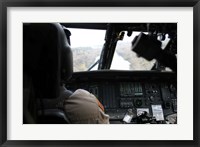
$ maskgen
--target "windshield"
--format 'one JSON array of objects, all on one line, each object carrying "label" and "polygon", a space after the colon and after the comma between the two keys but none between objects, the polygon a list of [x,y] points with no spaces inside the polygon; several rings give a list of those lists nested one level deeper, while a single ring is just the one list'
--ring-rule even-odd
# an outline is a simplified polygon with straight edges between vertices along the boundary
[{"label": "windshield", "polygon": [[[71,36],[70,38],[71,42],[71,46],[73,53],[73,64],[74,72],[83,71],[93,70],[97,70],[98,68],[98,63],[105,40],[104,41],[106,30],[84,29],[78,29],[70,28]],[[131,50],[131,45],[132,40],[141,32],[133,32],[133,34],[129,37],[125,34],[123,40],[118,41],[117,44],[112,62],[110,70],[151,70],[154,65],[156,61],[155,59],[148,61],[142,57],[138,57],[136,53]],[[164,48],[167,44],[169,40],[167,36],[166,38],[162,43],[162,48]],[[166,68],[165,70],[171,70],[167,68]]]},{"label": "windshield", "polygon": [[95,61],[97,61],[100,56],[103,44],[104,44],[105,32],[105,30],[101,30],[85,29],[69,29],[71,33],[72,34],[70,38],[71,42],[71,46],[73,53],[73,64],[74,70],[75,72],[80,71],[87,71],[93,63],[94,65]]},{"label": "windshield", "polygon": [[141,32],[133,32],[133,34],[129,37],[126,35],[124,35],[124,37],[122,41],[118,41],[114,55],[113,60],[111,65],[111,69],[124,70],[151,70],[152,67],[156,61],[155,59],[151,60],[152,61],[147,61],[147,60],[141,57],[138,57],[136,53],[131,50],[132,43],[131,45],[132,40]]}]

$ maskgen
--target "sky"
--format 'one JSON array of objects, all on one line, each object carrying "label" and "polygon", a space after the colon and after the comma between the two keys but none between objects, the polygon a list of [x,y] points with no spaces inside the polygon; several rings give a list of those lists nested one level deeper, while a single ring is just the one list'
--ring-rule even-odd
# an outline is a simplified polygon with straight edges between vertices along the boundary
[{"label": "sky", "polygon": [[98,30],[82,29],[73,29],[69,28],[70,32],[71,32],[71,36],[70,38],[71,42],[71,46],[72,48],[79,47],[90,47],[99,45],[103,46],[103,45],[105,41],[104,42],[105,34],[105,30]]},{"label": "sky", "polygon": [[[70,30],[71,34],[70,38],[71,42],[71,46],[72,48],[81,47],[85,47],[102,46],[103,48],[103,44],[105,43],[105,35],[106,31],[104,30],[100,30],[84,29],[74,29],[70,28],[67,30]],[[134,32],[132,36],[131,37],[127,37],[125,33],[124,41],[126,41],[131,42],[137,33]]]}]

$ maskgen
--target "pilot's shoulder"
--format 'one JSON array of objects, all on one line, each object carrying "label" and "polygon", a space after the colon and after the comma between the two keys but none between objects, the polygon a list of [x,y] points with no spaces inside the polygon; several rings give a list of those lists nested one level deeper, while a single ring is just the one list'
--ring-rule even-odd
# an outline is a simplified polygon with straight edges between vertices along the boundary
[{"label": "pilot's shoulder", "polygon": [[71,95],[79,95],[79,94],[83,95],[87,95],[91,94],[87,91],[83,89],[78,89]]},{"label": "pilot's shoulder", "polygon": [[95,96],[86,90],[82,89],[78,89],[69,97],[73,98],[71,97],[79,97],[89,99],[87,98],[92,99],[97,98]]}]

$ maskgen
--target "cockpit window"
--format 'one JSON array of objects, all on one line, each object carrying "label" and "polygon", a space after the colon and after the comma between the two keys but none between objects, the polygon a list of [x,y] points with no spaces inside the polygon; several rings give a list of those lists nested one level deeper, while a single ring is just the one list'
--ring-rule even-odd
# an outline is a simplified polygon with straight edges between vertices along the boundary
[{"label": "cockpit window", "polygon": [[[97,70],[98,70],[98,67],[101,53],[103,46],[105,42],[105,38],[106,30],[88,29],[81,29],[69,28],[69,29],[71,33],[72,34],[70,38],[71,42],[71,46],[73,53],[73,62],[74,72],[82,71]],[[110,70],[152,70],[154,66],[155,66],[159,63],[156,64],[157,61],[154,59],[150,61],[149,61],[142,57],[139,57],[136,53],[131,50],[132,42],[135,37],[141,33],[141,32],[133,32],[131,36],[130,37],[126,36],[126,31],[123,40],[118,40],[116,47],[111,65]],[[166,38],[162,43],[162,47],[161,47],[163,50],[169,41],[169,40],[168,36],[166,34]],[[163,70],[170,71],[172,70],[163,66]],[[143,32],[143,33],[147,34],[147,32]]]},{"label": "cockpit window", "polygon": [[151,69],[156,61],[155,59],[151,60],[152,61],[147,61],[147,60],[141,57],[138,57],[136,53],[131,50],[132,43],[131,43],[134,38],[138,35],[139,35],[140,32],[133,32],[133,33],[129,38],[125,33],[123,40],[119,41],[118,41],[114,55],[113,60],[111,65],[111,69],[124,70],[151,70]]},{"label": "cockpit window", "polygon": [[[155,59],[149,61],[144,58],[139,56],[134,52],[131,50],[132,42],[135,37],[141,33],[139,32],[133,32],[131,36],[129,37],[126,35],[125,34],[123,40],[119,41],[118,42],[115,51],[111,66],[111,69],[122,70],[151,70],[154,65],[155,65],[156,61]],[[166,38],[164,41],[161,41],[162,43],[161,49],[162,48],[163,50],[169,41],[169,39],[167,35]],[[172,71],[168,68],[164,68],[164,70],[168,71]],[[143,32],[143,33],[148,34],[147,32]]]},{"label": "cockpit window", "polygon": [[[71,33],[72,34],[70,38],[71,42],[71,46],[73,53],[73,62],[74,70],[75,72],[82,71],[86,71],[100,58],[101,50],[102,52],[102,47],[105,41],[104,42],[105,34],[106,30],[85,29],[77,29],[69,28],[69,29]],[[97,67],[96,67],[92,69],[94,70],[96,68],[97,70]]]}]

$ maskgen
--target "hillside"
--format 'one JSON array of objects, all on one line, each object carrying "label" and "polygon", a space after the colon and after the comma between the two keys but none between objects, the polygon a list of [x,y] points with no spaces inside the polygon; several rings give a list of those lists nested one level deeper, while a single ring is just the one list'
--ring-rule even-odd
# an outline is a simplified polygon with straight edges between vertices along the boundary
[{"label": "hillside", "polygon": [[[73,52],[74,67],[74,71],[85,71],[95,62],[97,57],[100,56],[102,48],[100,47],[79,47],[77,48],[72,48]],[[130,63],[130,65],[129,69],[132,70],[150,70],[153,65],[155,61],[156,60],[152,60],[151,62],[148,61],[143,58],[139,58],[131,49],[130,43],[123,42],[125,43],[119,42],[116,49],[116,53],[124,59]],[[117,61],[116,61],[114,62],[119,62]],[[119,68],[120,70],[120,67]]]}]

